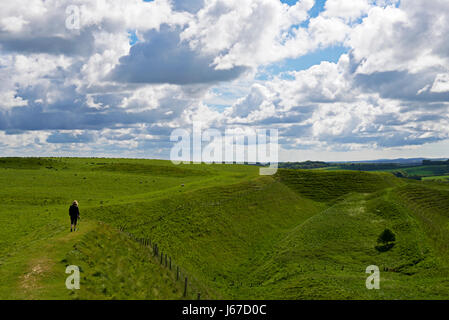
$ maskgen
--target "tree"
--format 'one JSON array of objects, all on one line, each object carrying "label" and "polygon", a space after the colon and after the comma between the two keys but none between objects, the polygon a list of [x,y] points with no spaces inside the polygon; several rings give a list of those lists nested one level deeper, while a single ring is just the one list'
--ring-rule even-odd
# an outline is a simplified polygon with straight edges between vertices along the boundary
[{"label": "tree", "polygon": [[377,242],[380,243],[387,244],[387,243],[396,241],[396,238],[394,233],[389,229],[385,229],[379,236]]},{"label": "tree", "polygon": [[394,233],[389,229],[385,229],[379,236],[377,240],[378,245],[375,248],[380,252],[385,252],[389,250],[394,247],[396,239],[396,237]]}]

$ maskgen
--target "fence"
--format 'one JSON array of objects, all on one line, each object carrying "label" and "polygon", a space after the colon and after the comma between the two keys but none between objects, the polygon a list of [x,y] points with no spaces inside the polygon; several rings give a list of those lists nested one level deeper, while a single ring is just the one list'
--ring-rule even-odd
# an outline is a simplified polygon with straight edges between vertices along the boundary
[{"label": "fence", "polygon": [[[131,233],[126,231],[124,227],[120,225],[119,231],[127,236],[131,239],[139,243],[150,251],[154,262],[159,264],[172,272],[175,280],[183,282],[183,291],[182,298],[188,299],[215,298],[222,299],[221,295],[217,294],[214,290],[204,286],[195,278],[178,265],[176,264],[174,259],[160,248],[157,243],[148,238],[138,237]],[[360,274],[363,278],[366,273],[366,267],[362,266],[348,265],[330,264],[328,265],[298,264],[296,272],[301,273],[321,271],[329,273],[341,272],[348,273],[353,273]],[[248,283],[243,284],[241,281],[234,280],[229,283],[230,286],[239,286],[245,285],[252,288],[253,287],[262,286],[264,282]],[[381,272],[400,272],[400,268],[395,268],[381,264],[379,268]]]},{"label": "fence", "polygon": [[191,298],[199,300],[202,298],[220,297],[214,291],[200,284],[200,282],[194,277],[188,274],[185,270],[175,263],[174,259],[160,248],[160,245],[148,238],[144,238],[138,237],[131,233],[126,231],[124,227],[120,225],[119,231],[127,236],[131,239],[139,243],[150,251],[154,262],[159,264],[172,272],[176,281],[183,281],[183,293],[182,298]]}]

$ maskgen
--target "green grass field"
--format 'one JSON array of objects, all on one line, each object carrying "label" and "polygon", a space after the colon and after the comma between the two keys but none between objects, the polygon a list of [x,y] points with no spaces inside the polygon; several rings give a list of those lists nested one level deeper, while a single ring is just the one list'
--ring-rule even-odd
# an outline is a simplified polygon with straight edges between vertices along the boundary
[{"label": "green grass field", "polygon": [[437,176],[433,176],[423,177],[423,180],[432,181],[449,182],[449,175],[440,176],[436,175]]},{"label": "green grass field", "polygon": [[419,166],[407,168],[404,169],[405,173],[406,171],[409,175],[413,175],[425,177],[435,176],[448,175],[449,173],[449,166],[447,165],[435,165],[431,166]]},{"label": "green grass field", "polygon": [[[388,172],[375,172],[308,170],[281,170],[273,177],[259,176],[259,167],[238,165],[173,165],[170,161],[117,159],[60,158],[36,159],[2,158],[0,165],[0,299],[196,299],[199,292],[202,299],[449,299],[449,185],[441,182],[400,179]],[[65,267],[76,264],[81,270],[81,289],[74,291],[65,288]],[[381,290],[366,290],[366,267],[370,265],[378,265],[381,271]],[[79,201],[82,220],[78,232],[70,233],[68,207],[74,199]],[[386,251],[376,250],[378,236],[387,228],[394,232],[396,239],[392,248]],[[155,243],[163,254],[162,260],[152,252]],[[184,297],[184,278],[188,277],[188,291]],[[171,263],[165,265],[165,254]]]},{"label": "green grass field", "polygon": [[[402,166],[398,164],[366,163],[350,163],[348,164],[343,164],[333,165],[325,164],[321,167],[314,168],[314,170],[331,171],[340,171],[344,170],[374,172],[389,172],[401,177],[425,180],[433,180],[443,182],[449,182],[449,165],[445,164],[423,165],[418,165]],[[288,164],[284,164],[284,166],[288,166]],[[305,166],[305,163],[301,165]],[[300,164],[296,166],[301,166]]]}]

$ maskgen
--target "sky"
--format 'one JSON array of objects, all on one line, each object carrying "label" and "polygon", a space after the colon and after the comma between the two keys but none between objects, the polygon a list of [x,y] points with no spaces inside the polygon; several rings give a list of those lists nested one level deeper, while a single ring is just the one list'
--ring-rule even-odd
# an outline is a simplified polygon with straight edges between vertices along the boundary
[{"label": "sky", "polygon": [[168,159],[173,145],[169,135],[178,128],[191,130],[193,122],[224,132],[231,128],[278,129],[281,161],[302,161],[307,160],[340,161],[422,157],[449,158],[449,1],[445,0],[189,0],[97,0],[18,0],[0,2],[0,156],[68,156],[149,158]]}]

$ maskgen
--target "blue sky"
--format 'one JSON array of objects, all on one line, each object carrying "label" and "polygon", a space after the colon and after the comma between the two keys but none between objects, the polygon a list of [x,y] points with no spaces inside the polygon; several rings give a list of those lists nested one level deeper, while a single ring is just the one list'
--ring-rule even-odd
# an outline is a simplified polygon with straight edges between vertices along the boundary
[{"label": "blue sky", "polygon": [[36,1],[34,9],[49,14],[35,15],[33,10],[23,10],[26,0],[0,4],[0,151],[2,155],[120,156],[154,158],[167,158],[173,145],[170,140],[171,132],[177,128],[191,129],[194,121],[221,131],[242,126],[249,129],[278,129],[281,143],[281,160],[358,160],[401,157],[445,157],[449,144],[449,57],[448,42],[449,26],[439,22],[449,20],[449,3],[444,1],[406,0],[373,1],[369,0],[301,0],[296,7],[296,1],[258,0],[164,0],[144,1],[106,0],[100,4],[86,0],[78,1],[90,15],[79,17],[80,25],[75,28],[66,22],[74,21],[63,2],[52,5],[44,1]]},{"label": "blue sky", "polygon": [[280,62],[275,63],[267,66],[262,69],[260,74],[258,75],[257,79],[261,80],[265,80],[270,77],[275,76],[292,71],[299,71],[308,69],[313,66],[319,64],[324,61],[336,63],[340,58],[342,54],[348,53],[349,48],[342,46],[333,46],[323,49],[318,49],[306,55],[293,59],[286,59]]},{"label": "blue sky", "polygon": [[[337,62],[341,55],[348,52],[348,48],[341,46],[332,46],[324,49],[318,49],[306,55],[293,59],[287,59],[281,62],[271,65],[266,68],[267,73],[273,75],[277,75],[282,72],[294,71],[298,71],[307,69],[314,65],[319,64],[323,61]],[[310,19],[315,18],[322,12],[324,11],[326,0],[317,0],[308,13],[310,18],[299,25],[300,27],[307,28]],[[296,4],[297,0],[282,0],[280,1],[291,6]]]},{"label": "blue sky", "polygon": [[138,42],[138,40],[139,40],[135,30],[131,31],[128,31],[129,35],[129,44],[132,46]]},{"label": "blue sky", "polygon": [[[326,0],[317,0],[312,8],[309,12],[310,17],[313,17],[311,18],[318,16],[320,12],[322,12],[324,9],[325,4]],[[296,4],[297,2],[297,0],[281,0],[282,3],[285,3],[291,6]]]}]

